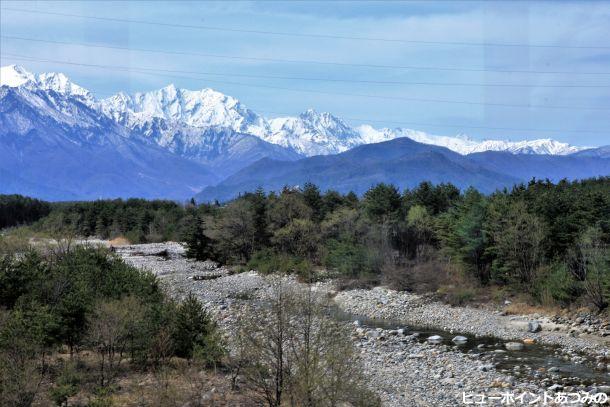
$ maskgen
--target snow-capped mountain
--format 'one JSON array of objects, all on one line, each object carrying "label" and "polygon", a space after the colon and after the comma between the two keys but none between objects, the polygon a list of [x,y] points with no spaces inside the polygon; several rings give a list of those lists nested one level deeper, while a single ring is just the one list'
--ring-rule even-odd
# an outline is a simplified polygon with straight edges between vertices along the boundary
[{"label": "snow-capped mountain", "polygon": [[[124,93],[99,101],[87,90],[60,73],[33,74],[18,66],[12,65],[0,68],[0,192],[26,193],[53,199],[86,199],[115,196],[166,197],[185,197],[206,186],[240,173],[239,178],[256,168],[275,167],[273,162],[292,168],[289,162],[308,156],[336,154],[356,159],[351,165],[356,172],[364,154],[378,154],[374,158],[384,168],[389,181],[410,181],[414,173],[439,182],[455,176],[438,154],[460,164],[464,171],[480,166],[500,174],[545,176],[553,175],[551,169],[540,164],[565,154],[566,174],[581,178],[604,174],[608,147],[587,150],[549,139],[516,142],[495,140],[476,141],[463,136],[451,137],[433,135],[410,129],[376,129],[367,125],[353,127],[331,114],[308,110],[299,116],[267,119],[249,109],[236,99],[211,89],[192,91],[169,86],[155,91],[130,95]],[[412,153],[427,148],[435,154],[418,155],[417,167],[405,157],[394,157],[406,172],[396,171],[384,163],[392,154],[392,144],[382,145],[394,140]],[[356,189],[370,186],[370,181],[356,177],[348,187]],[[436,176],[421,169],[436,160]],[[286,181],[288,174],[271,172],[278,184]],[[332,162],[313,157],[311,163]],[[475,170],[471,175],[478,181]]]},{"label": "snow-capped mountain", "polygon": [[121,93],[99,102],[97,106],[100,111],[130,131],[132,136],[151,142],[181,156],[210,166],[218,172],[220,176],[226,176],[261,158],[267,157],[282,160],[294,160],[302,157],[291,149],[265,141],[263,136],[269,133],[268,122],[234,98],[211,89],[204,89],[196,91],[177,89],[173,84],[161,89],[145,93],[137,93],[132,96]]},{"label": "snow-capped mountain", "polygon": [[[187,126],[193,128],[221,127],[230,129],[236,132],[261,136],[269,132],[266,120],[247,108],[236,99],[211,89],[205,89],[194,91],[183,89],[178,89],[172,84],[159,90],[143,93],[137,93],[132,96],[121,93],[107,99],[102,100],[99,104],[101,111],[127,127],[148,129],[155,120],[162,119],[172,127],[179,126]],[[162,142],[167,143],[171,135],[164,134]]]},{"label": "snow-capped mountain", "polygon": [[266,141],[288,147],[305,156],[334,154],[342,152],[361,144],[358,132],[343,121],[329,113],[319,113],[311,108],[297,117],[282,117],[269,120],[270,132],[262,136]]},{"label": "snow-capped mountain", "polygon": [[310,109],[296,117],[285,117],[266,119],[249,109],[236,99],[211,89],[195,90],[178,89],[173,85],[154,91],[129,95],[122,92],[98,102],[89,91],[73,83],[62,73],[46,73],[35,75],[18,66],[11,65],[1,68],[0,85],[32,89],[51,90],[64,95],[73,97],[109,117],[129,131],[177,154],[187,153],[194,158],[206,156],[207,152],[219,150],[212,142],[224,142],[223,138],[211,137],[210,129],[217,129],[224,135],[227,129],[237,134],[255,136],[269,143],[281,146],[303,156],[336,154],[360,145],[386,141],[400,137],[407,137],[422,143],[446,147],[463,155],[486,151],[505,151],[517,154],[567,155],[586,149],[550,139],[516,141],[494,140],[477,141],[464,136],[440,136],[403,128],[390,129],[386,128],[376,129],[369,125],[352,127],[339,118],[329,113],[320,113]]},{"label": "snow-capped mountain", "polygon": [[55,200],[108,198],[113,197],[142,197],[187,198],[202,188],[218,181],[218,177],[205,166],[175,155],[162,148],[131,138],[125,128],[81,101],[81,97],[72,95],[69,87],[57,89],[33,86],[30,78],[19,86],[0,86],[0,193],[19,193]]},{"label": "snow-capped mountain", "polygon": [[68,77],[61,73],[42,73],[38,75],[29,72],[22,67],[15,65],[8,65],[10,66],[0,67],[0,86],[17,87],[26,88],[32,90],[51,90],[66,96],[71,96],[88,105],[92,106],[95,102],[93,95],[87,90],[71,82]]},{"label": "snow-capped mountain", "polygon": [[408,129],[399,128],[393,129],[384,128],[377,130],[368,125],[361,125],[357,129],[363,141],[368,140],[362,144],[385,141],[400,137],[407,137],[415,141],[422,143],[445,147],[460,154],[464,155],[487,151],[503,151],[517,154],[568,155],[586,149],[586,147],[578,147],[565,143],[550,139],[542,139],[518,141],[492,140],[477,141],[465,136],[459,136],[453,137],[432,135],[424,132]]}]

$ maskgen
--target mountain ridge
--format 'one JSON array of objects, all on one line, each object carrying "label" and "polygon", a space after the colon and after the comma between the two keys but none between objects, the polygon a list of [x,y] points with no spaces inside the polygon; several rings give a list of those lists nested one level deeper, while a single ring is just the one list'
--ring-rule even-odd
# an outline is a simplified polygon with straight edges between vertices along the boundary
[{"label": "mountain ridge", "polygon": [[[209,88],[194,90],[178,89],[172,84],[160,89],[147,92],[140,92],[130,95],[120,92],[113,96],[97,101],[89,91],[71,82],[65,75],[56,73],[35,75],[20,67],[12,66],[2,67],[2,83],[11,86],[36,86],[74,96],[108,116],[116,122],[165,148],[171,148],[177,133],[171,130],[178,127],[192,129],[182,132],[180,143],[193,145],[202,143],[197,138],[195,129],[228,128],[238,134],[250,134],[272,144],[278,145],[302,156],[337,154],[359,145],[381,142],[405,136],[422,143],[446,147],[463,155],[485,151],[506,151],[517,154],[535,154],[566,155],[587,149],[550,139],[525,140],[521,141],[491,140],[476,141],[466,137],[439,136],[404,128],[386,128],[376,129],[369,125],[352,126],[328,112],[319,113],[312,108],[295,117],[280,117],[267,119],[248,108],[235,98]],[[189,134],[191,138],[185,138],[184,134]],[[160,125],[161,120],[167,124]]]},{"label": "mountain ridge", "polygon": [[314,156],[290,162],[276,161],[268,159],[258,161],[227,178],[216,185],[207,187],[195,197],[198,202],[228,201],[243,193],[261,187],[267,191],[279,191],[285,186],[301,186],[308,182],[315,182],[322,190],[331,189],[344,192],[363,193],[370,187],[379,182],[392,183],[401,189],[413,187],[423,181],[435,183],[451,183],[462,189],[474,187],[486,194],[537,178],[547,178],[552,180],[586,178],[610,175],[610,160],[602,157],[587,157],[517,154],[489,151],[464,156],[446,148],[420,143],[405,137],[379,143],[363,145],[336,155]]}]

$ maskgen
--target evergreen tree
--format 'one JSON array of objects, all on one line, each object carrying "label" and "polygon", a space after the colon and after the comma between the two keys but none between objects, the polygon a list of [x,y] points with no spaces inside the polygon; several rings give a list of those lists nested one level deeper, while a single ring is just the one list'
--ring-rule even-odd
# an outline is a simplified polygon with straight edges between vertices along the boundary
[{"label": "evergreen tree", "polygon": [[380,183],[366,192],[364,196],[364,210],[371,220],[379,222],[386,222],[396,214],[400,207],[401,203],[401,197],[397,189],[394,185]]},{"label": "evergreen tree", "polygon": [[268,217],[267,210],[267,199],[264,191],[260,186],[251,196],[251,200],[253,209],[255,234],[254,239],[254,250],[260,250],[269,245]]},{"label": "evergreen tree", "polygon": [[178,308],[174,324],[173,335],[175,350],[175,354],[180,357],[191,359],[196,352],[205,352],[206,350],[216,352],[216,349],[212,349],[216,331],[216,327],[213,321],[196,297],[191,293],[184,300]]},{"label": "evergreen tree", "polygon": [[186,256],[198,260],[203,261],[215,258],[214,253],[213,241],[210,237],[206,235],[205,224],[204,219],[196,218],[191,229],[186,237],[186,246],[187,244]]},{"label": "evergreen tree", "polygon": [[303,193],[303,197],[306,203],[312,210],[312,217],[314,221],[318,221],[322,219],[323,215],[323,202],[321,194],[319,188],[315,185],[309,182],[304,185]]}]

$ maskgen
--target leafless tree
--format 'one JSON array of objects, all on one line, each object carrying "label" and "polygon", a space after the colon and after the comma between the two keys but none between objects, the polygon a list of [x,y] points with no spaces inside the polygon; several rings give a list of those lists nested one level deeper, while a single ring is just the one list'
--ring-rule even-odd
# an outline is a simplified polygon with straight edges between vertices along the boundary
[{"label": "leafless tree", "polygon": [[378,400],[366,388],[361,373],[361,368],[350,341],[350,334],[346,326],[330,318],[327,311],[329,304],[327,298],[312,291],[311,286],[300,288],[294,284],[289,285],[280,277],[275,278],[269,303],[263,306],[248,309],[242,316],[240,325],[234,337],[234,362],[242,379],[259,397],[261,402],[271,407],[283,405],[300,406],[327,406],[332,407],[344,404],[374,406]]},{"label": "leafless tree", "polygon": [[120,300],[98,303],[96,307],[89,325],[89,342],[96,349],[99,360],[100,376],[100,386],[106,386],[114,379],[127,352],[131,334],[134,330],[137,324],[143,317],[144,310],[140,302],[135,297],[126,297]]}]

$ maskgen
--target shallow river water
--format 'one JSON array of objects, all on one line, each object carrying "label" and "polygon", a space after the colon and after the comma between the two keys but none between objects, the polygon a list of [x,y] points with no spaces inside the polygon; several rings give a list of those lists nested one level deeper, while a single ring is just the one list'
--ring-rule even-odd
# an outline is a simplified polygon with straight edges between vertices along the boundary
[{"label": "shallow river water", "polygon": [[[541,379],[548,378],[566,385],[610,385],[610,374],[595,369],[590,362],[577,363],[571,360],[566,360],[558,347],[539,344],[525,344],[523,350],[513,351],[506,350],[505,345],[507,341],[492,337],[477,337],[473,335],[456,332],[449,332],[437,329],[413,326],[396,321],[373,319],[344,312],[336,306],[330,312],[334,318],[344,321],[353,322],[357,321],[360,326],[368,328],[380,328],[386,330],[396,330],[401,328],[409,334],[418,333],[417,340],[424,343],[430,336],[437,335],[443,338],[442,344],[464,353],[476,354],[494,364],[497,370],[506,372],[516,376]],[[458,335],[468,338],[465,343],[456,345],[451,340]]]}]

